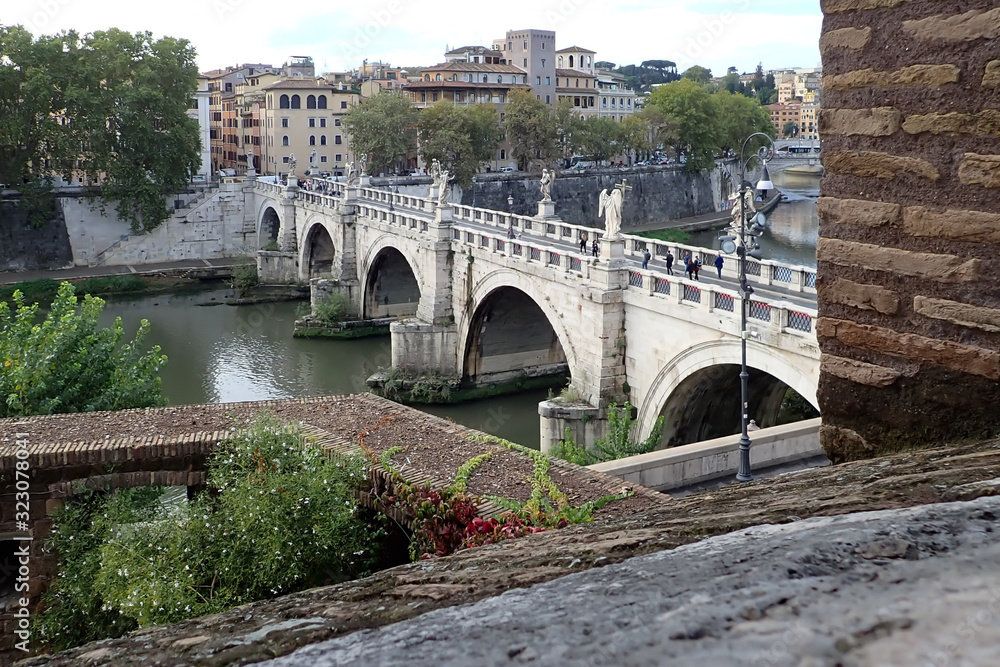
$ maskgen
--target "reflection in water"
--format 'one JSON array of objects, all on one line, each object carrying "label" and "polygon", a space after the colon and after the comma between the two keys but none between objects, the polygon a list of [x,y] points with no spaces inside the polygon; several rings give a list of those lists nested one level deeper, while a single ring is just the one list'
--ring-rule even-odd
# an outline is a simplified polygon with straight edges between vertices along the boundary
[{"label": "reflection in water", "polygon": [[[141,318],[151,321],[150,343],[160,345],[169,360],[161,374],[164,392],[171,404],[214,403],[358,393],[368,391],[364,381],[376,368],[389,366],[392,360],[389,336],[359,339],[351,341],[298,339],[291,337],[297,303],[279,303],[234,307],[222,305],[205,308],[197,304],[224,302],[230,291],[219,290],[194,294],[162,295],[109,300],[101,324],[108,325],[115,316],[121,316],[128,335],[133,335]],[[426,411],[534,448],[539,447],[538,403],[546,398],[545,389],[458,405],[430,406]]]},{"label": "reflection in water", "polygon": [[[760,241],[765,258],[795,265],[815,267],[819,222],[815,203],[819,195],[820,176],[811,175],[798,175],[781,172],[773,175],[772,180],[787,198],[768,217],[768,227]],[[718,249],[718,234],[715,230],[691,234],[689,244]]]}]

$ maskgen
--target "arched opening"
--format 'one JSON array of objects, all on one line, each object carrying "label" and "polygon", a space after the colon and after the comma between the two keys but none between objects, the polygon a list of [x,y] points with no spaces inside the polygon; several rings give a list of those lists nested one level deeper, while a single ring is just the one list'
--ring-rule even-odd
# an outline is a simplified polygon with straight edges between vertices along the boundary
[{"label": "arched opening", "polygon": [[335,253],[332,237],[324,225],[316,224],[308,232],[306,242],[309,274],[309,278],[326,277],[332,276],[333,264]]},{"label": "arched opening", "polygon": [[293,94],[291,98],[291,108],[296,109],[301,108],[301,100],[299,95]]},{"label": "arched opening", "polygon": [[260,247],[264,247],[272,243],[277,243],[280,227],[280,220],[275,210],[271,207],[267,207],[264,212],[261,221],[259,237]]},{"label": "arched opening", "polygon": [[[665,418],[662,446],[678,446],[738,434],[742,432],[740,366],[736,364],[720,364],[696,371],[681,382],[670,395],[660,413]],[[815,417],[820,414],[800,395],[781,380],[761,370],[748,367],[748,415],[760,429]]]},{"label": "arched opening", "polygon": [[376,256],[370,267],[365,288],[363,318],[370,319],[393,317],[411,317],[416,314],[420,296],[419,284],[409,264],[401,252],[394,248],[383,248]]},{"label": "arched opening", "polygon": [[327,109],[327,99],[325,95],[319,95],[317,99],[317,109]]},{"label": "arched opening", "polygon": [[289,96],[286,94],[282,94],[279,99],[279,108],[284,109],[290,108],[289,103]]},{"label": "arched opening", "polygon": [[309,94],[306,99],[306,109],[316,109],[316,96]]},{"label": "arched opening", "polygon": [[575,56],[571,55],[568,58],[569,68],[573,68],[574,66],[574,57]]},{"label": "arched opening", "polygon": [[518,378],[569,375],[567,359],[557,335],[542,309],[525,292],[513,287],[500,287],[489,294],[478,306],[472,320],[466,344],[463,371],[463,383],[474,386],[517,380]]}]

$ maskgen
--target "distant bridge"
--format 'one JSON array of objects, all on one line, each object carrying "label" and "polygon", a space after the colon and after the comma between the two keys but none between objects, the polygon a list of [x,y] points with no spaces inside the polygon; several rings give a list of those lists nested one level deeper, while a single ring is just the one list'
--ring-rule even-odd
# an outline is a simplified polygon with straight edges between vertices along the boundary
[{"label": "distant bridge", "polygon": [[[437,192],[421,197],[372,188],[364,177],[357,187],[334,181],[312,181],[310,190],[259,181],[246,190],[257,221],[259,244],[277,241],[286,253],[266,261],[284,260],[288,278],[312,282],[314,301],[333,290],[348,294],[363,319],[396,317],[391,329],[393,366],[459,378],[468,385],[482,385],[567,371],[582,407],[573,413],[587,421],[612,402],[635,404],[641,431],[646,435],[659,415],[666,416],[665,442],[681,443],[728,435],[739,430],[740,301],[736,258],[726,258],[722,279],[717,278],[712,250],[627,235],[614,242],[603,239],[603,230],[566,223],[554,217],[550,207],[535,218],[460,205],[437,206]],[[751,259],[747,269],[756,291],[749,306],[750,414],[763,426],[773,424],[788,386],[816,406],[820,355],[813,324],[816,317],[816,269]],[[704,263],[700,282],[666,272],[663,259],[669,250],[678,261],[688,251]],[[559,436],[572,411],[543,403],[543,443]],[[579,239],[599,239],[600,258],[579,250]],[[647,270],[640,267],[642,251],[648,248],[654,257]]]}]

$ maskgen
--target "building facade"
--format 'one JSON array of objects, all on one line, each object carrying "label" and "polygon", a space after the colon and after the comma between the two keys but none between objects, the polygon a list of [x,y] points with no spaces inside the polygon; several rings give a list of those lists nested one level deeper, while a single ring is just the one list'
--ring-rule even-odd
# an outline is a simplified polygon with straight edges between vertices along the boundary
[{"label": "building facade", "polygon": [[527,83],[538,99],[549,105],[555,105],[557,101],[556,82],[557,56],[555,52],[555,31],[527,29],[507,31],[505,38],[494,40],[493,49],[501,53],[505,64],[520,68],[527,74]]}]

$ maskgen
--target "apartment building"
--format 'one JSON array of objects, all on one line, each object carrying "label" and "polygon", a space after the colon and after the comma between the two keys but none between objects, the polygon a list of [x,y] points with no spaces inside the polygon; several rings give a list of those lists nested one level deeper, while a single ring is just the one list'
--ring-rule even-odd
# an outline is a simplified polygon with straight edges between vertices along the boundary
[{"label": "apartment building", "polygon": [[451,61],[424,68],[419,81],[410,80],[404,89],[417,108],[425,108],[443,100],[453,104],[495,104],[502,115],[510,91],[519,88],[530,88],[527,75],[524,70],[511,65],[476,63],[461,61]]},{"label": "apartment building", "polygon": [[290,156],[295,155],[298,164],[297,173],[302,176],[310,166],[310,155],[314,156],[313,167],[320,172],[328,172],[334,175],[343,175],[346,166],[352,159],[348,137],[341,120],[359,101],[359,95],[315,78],[287,78],[263,87],[263,102],[261,132],[263,174],[287,176]]},{"label": "apartment building", "polygon": [[627,116],[637,112],[639,108],[635,91],[626,85],[624,76],[607,70],[596,70],[596,84],[598,91],[598,104],[597,108],[598,116],[605,117],[610,117],[620,122],[624,121]]}]

